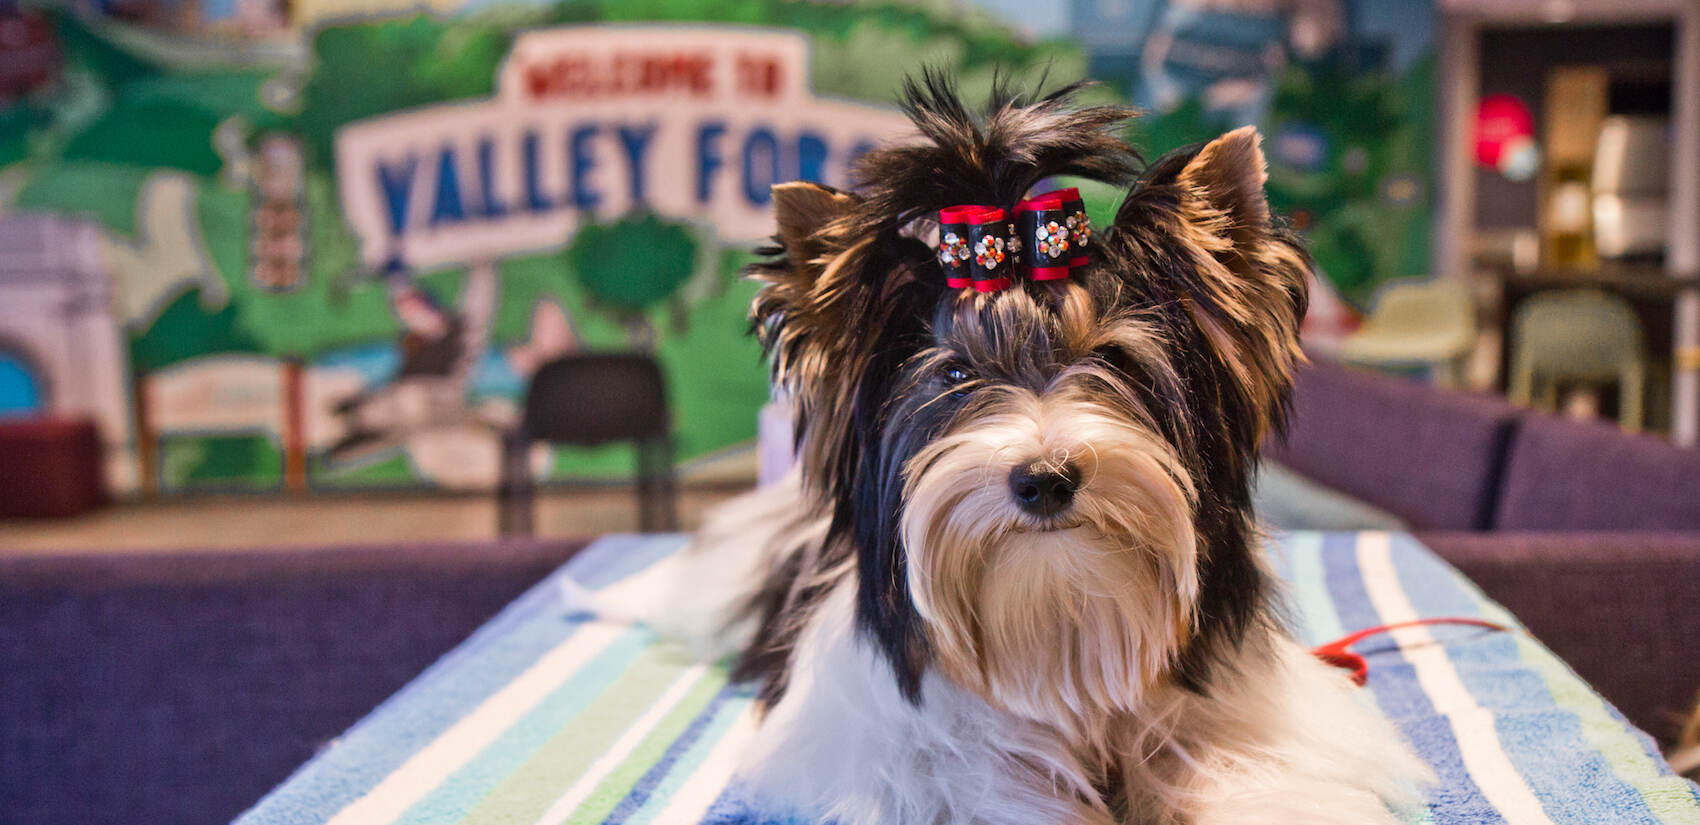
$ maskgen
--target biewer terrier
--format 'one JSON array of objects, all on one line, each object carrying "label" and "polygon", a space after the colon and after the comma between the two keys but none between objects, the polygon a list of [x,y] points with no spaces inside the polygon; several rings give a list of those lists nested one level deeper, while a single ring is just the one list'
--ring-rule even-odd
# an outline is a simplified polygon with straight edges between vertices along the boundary
[{"label": "biewer terrier", "polygon": [[[1342,673],[1315,660],[1283,630],[1248,491],[1260,441],[1283,424],[1312,262],[1266,205],[1260,136],[1249,126],[1144,166],[1120,136],[1131,109],[1071,104],[1075,86],[1041,98],[1001,90],[982,114],[969,112],[946,79],[930,75],[906,85],[905,106],[920,138],[867,152],[856,165],[854,193],[801,182],[774,188],[779,244],[752,271],[764,284],[752,312],[776,379],[796,403],[798,466],[786,481],[727,504],[671,562],[605,596],[674,634],[715,636],[741,653],[736,676],[759,682],[762,723],[737,775],[761,807],[846,825],[1108,823],[1395,823],[1430,774]],[[1052,176],[1077,176],[1126,189],[1113,221],[1094,236],[1075,196],[1029,199],[1029,190]]]}]

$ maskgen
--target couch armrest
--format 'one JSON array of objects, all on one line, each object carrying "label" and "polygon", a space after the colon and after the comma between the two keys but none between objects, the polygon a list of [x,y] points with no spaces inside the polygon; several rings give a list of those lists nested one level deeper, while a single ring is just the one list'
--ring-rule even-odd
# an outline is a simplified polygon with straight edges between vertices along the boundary
[{"label": "couch armrest", "polygon": [[1419,533],[1419,539],[1476,583],[1491,598],[1508,608],[1528,629],[1622,711],[1627,718],[1666,745],[1672,743],[1684,717],[1693,708],[1700,677],[1700,532]]},{"label": "couch armrest", "polygon": [[0,558],[0,792],[9,822],[170,822],[196,825],[229,822],[301,763],[583,546],[581,542],[525,540],[472,544],[231,552],[182,552]]}]

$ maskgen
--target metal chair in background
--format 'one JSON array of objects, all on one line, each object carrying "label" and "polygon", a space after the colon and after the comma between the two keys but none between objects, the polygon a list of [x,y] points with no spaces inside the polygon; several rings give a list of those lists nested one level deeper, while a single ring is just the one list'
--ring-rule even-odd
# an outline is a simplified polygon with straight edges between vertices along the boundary
[{"label": "metal chair in background", "polygon": [[1591,289],[1567,289],[1539,293],[1526,298],[1515,307],[1510,333],[1511,359],[1508,394],[1512,402],[1554,411],[1558,410],[1560,382],[1616,383],[1618,391],[1618,419],[1623,430],[1637,433],[1643,426],[1643,401],[1648,368],[1642,326],[1632,306],[1623,297]]},{"label": "metal chair in background", "polygon": [[1467,285],[1457,280],[1436,279],[1432,280],[1394,282],[1383,287],[1362,327],[1342,342],[1339,354],[1341,360],[1365,366],[1396,369],[1418,367],[1432,370],[1437,383],[1454,387],[1463,385],[1463,364],[1475,346],[1477,331],[1475,305]]},{"label": "metal chair in background", "polygon": [[532,378],[526,394],[521,424],[504,436],[501,480],[498,492],[498,525],[500,534],[531,534],[534,530],[536,486],[529,464],[530,447],[537,441],[578,446],[593,446],[621,442],[633,443],[636,454],[636,485],[640,528],[646,532],[676,529],[676,487],[673,470],[670,420],[663,377],[659,364],[649,356],[638,354],[574,354],[541,365]]}]

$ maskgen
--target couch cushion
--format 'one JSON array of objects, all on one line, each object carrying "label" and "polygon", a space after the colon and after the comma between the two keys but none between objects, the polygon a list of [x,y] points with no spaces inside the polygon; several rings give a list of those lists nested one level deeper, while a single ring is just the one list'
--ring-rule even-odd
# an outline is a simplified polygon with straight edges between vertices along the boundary
[{"label": "couch cushion", "polygon": [[1501,400],[1440,390],[1424,384],[1319,361],[1298,369],[1291,417],[1286,439],[1274,438],[1265,453],[1308,478],[1387,511],[1418,529],[1486,530],[1492,522],[1505,445],[1520,410]]},{"label": "couch cushion", "polygon": [[1700,450],[1678,448],[1662,438],[1626,434],[1607,423],[1566,420],[1555,416],[1530,414],[1516,431],[1508,455],[1504,488],[1495,528],[1508,530],[1700,530]]}]

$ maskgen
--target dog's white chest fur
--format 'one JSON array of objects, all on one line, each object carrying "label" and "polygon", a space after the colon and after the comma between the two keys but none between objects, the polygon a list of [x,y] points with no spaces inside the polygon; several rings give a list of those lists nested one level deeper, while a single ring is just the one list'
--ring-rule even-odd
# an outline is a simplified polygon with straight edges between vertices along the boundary
[{"label": "dog's white chest fur", "polygon": [[[979,698],[931,674],[924,679],[922,702],[917,706],[901,695],[887,665],[871,648],[855,639],[852,590],[846,585],[830,596],[797,647],[794,675],[784,698],[771,709],[739,773],[760,801],[850,825],[909,822],[1020,823],[1087,821],[1088,806],[1070,798],[1091,788],[1064,788],[1068,777],[1055,769],[1074,761],[1065,744],[1034,726],[994,710]],[[1056,787],[1046,773],[1058,773]]]}]

